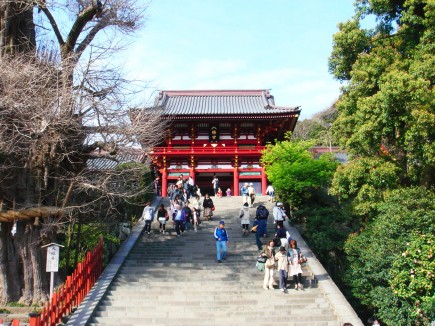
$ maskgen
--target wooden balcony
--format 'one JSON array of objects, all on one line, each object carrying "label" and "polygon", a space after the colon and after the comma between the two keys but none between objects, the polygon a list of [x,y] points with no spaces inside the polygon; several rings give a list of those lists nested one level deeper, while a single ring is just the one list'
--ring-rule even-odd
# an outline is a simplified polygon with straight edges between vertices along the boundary
[{"label": "wooden balcony", "polygon": [[152,151],[148,154],[154,156],[180,156],[195,155],[196,157],[213,155],[214,156],[236,156],[234,155],[249,157],[256,157],[261,156],[261,151],[265,149],[265,146],[242,147],[232,146],[224,146],[226,147],[218,146],[215,147],[211,146],[193,146],[188,148],[172,147],[154,147]]}]

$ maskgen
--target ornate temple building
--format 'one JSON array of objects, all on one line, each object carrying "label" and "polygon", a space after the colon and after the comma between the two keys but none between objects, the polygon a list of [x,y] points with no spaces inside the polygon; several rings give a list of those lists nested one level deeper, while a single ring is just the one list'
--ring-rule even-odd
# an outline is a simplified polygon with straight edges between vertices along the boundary
[{"label": "ornate temple building", "polygon": [[160,173],[162,196],[166,196],[169,184],[176,182],[181,174],[185,179],[190,175],[203,194],[207,192],[213,195],[212,182],[214,175],[218,176],[220,186],[224,194],[228,187],[232,190],[232,195],[239,195],[240,189],[245,182],[252,183],[257,193],[264,194],[267,187],[267,178],[259,161],[266,144],[273,143],[277,140],[283,140],[286,131],[293,131],[300,113],[300,107],[285,107],[275,105],[274,99],[268,90],[207,90],[185,91],[161,91],[155,100],[154,106],[163,110],[162,119],[170,120],[170,126],[163,142],[150,153],[155,169]]}]

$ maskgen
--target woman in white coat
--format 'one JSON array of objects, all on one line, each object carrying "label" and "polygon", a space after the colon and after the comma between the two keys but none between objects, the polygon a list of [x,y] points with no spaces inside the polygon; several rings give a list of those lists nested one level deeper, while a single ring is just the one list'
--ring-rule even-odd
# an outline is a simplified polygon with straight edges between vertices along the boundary
[{"label": "woman in white coat", "polygon": [[247,235],[249,234],[250,216],[249,205],[246,201],[246,204],[245,202],[240,210],[239,215],[239,216],[241,219],[242,233],[243,231],[242,235]]}]

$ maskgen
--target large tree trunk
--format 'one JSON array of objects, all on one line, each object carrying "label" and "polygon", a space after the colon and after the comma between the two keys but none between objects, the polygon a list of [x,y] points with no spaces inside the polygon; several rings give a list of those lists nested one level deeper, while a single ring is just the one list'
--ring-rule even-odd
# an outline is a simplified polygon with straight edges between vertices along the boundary
[{"label": "large tree trunk", "polygon": [[0,304],[4,304],[11,301],[18,301],[20,297],[21,282],[20,281],[19,262],[14,245],[11,232],[11,223],[1,223],[0,240]]},{"label": "large tree trunk", "polygon": [[16,238],[16,244],[17,252],[19,252],[20,259],[22,262],[22,276],[23,288],[19,302],[29,305],[31,304],[33,295],[32,290],[32,266],[28,263],[30,254],[29,250],[29,246],[30,242],[27,237],[27,221],[18,223]]},{"label": "large tree trunk", "polygon": [[20,257],[22,264],[23,272],[22,270],[23,286],[22,294],[19,301],[20,302],[29,305],[33,303],[38,304],[46,301],[46,296],[41,300],[35,302],[35,291],[39,291],[40,286],[36,289],[34,285],[41,279],[41,272],[37,263],[35,266],[33,255],[34,257],[34,250],[41,251],[41,247],[40,240],[36,237],[39,237],[39,228],[34,226],[28,222],[23,222],[20,231],[20,241],[17,241],[17,247],[19,247]]},{"label": "large tree trunk", "polygon": [[42,245],[40,231],[39,227],[35,227],[31,226],[29,231],[32,234],[28,237],[33,240],[30,248],[31,263],[33,270],[33,282],[32,286],[33,294],[33,304],[40,304],[47,301],[49,299],[47,294],[48,290],[48,281],[45,263],[46,260],[45,251],[40,250]]},{"label": "large tree trunk", "polygon": [[20,1],[0,0],[0,59],[5,55],[31,51],[35,49],[36,42],[35,39],[35,31],[33,19],[33,8],[32,1]]}]

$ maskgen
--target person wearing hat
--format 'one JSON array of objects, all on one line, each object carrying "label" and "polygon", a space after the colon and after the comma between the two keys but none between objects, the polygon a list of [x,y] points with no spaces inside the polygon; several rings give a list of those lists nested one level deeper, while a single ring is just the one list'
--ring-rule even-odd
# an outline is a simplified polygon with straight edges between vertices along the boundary
[{"label": "person wearing hat", "polygon": [[275,255],[275,257],[277,261],[277,266],[279,281],[279,287],[282,292],[286,292],[286,285],[288,277],[289,265],[288,259],[287,256],[287,252],[286,247],[282,246],[279,248],[279,252]]},{"label": "person wearing hat", "polygon": [[274,222],[276,226],[278,225],[282,228],[284,228],[283,221],[284,223],[286,215],[285,213],[282,202],[277,202],[275,207],[273,208],[273,212]]},{"label": "person wearing hat", "polygon": [[222,263],[222,260],[225,260],[227,255],[227,248],[228,238],[229,240],[228,234],[225,228],[225,222],[221,220],[219,223],[219,226],[215,229],[214,233],[214,237],[216,241],[217,261],[218,263]]}]

